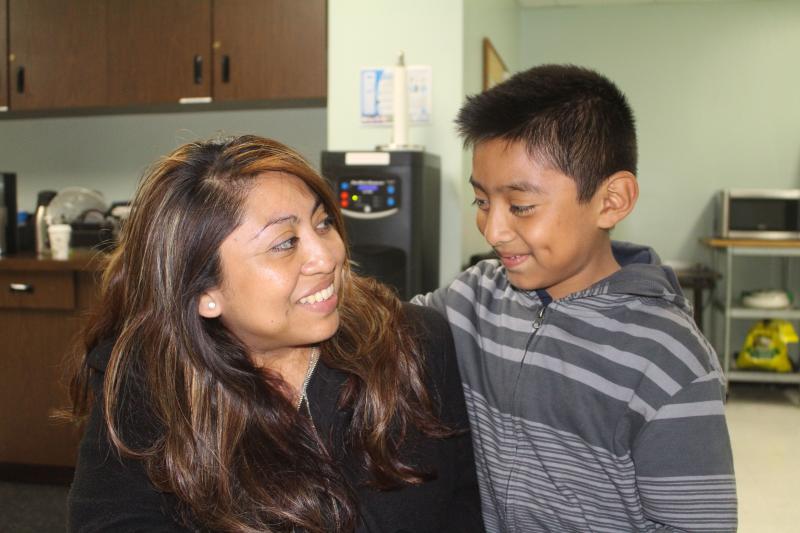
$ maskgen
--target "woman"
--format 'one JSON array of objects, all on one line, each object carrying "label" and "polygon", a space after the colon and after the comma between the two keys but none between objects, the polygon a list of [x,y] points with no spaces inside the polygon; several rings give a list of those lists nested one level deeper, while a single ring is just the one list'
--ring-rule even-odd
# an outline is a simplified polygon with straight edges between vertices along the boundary
[{"label": "woman", "polygon": [[449,330],[439,315],[401,303],[387,288],[350,272],[341,217],[328,186],[296,152],[276,142],[250,135],[228,140],[184,145],[154,167],[140,185],[118,247],[105,271],[102,300],[85,335],[85,355],[72,387],[74,415],[90,414],[70,495],[70,530],[80,531],[114,530],[334,531],[482,531],[476,480],[461,387]]}]

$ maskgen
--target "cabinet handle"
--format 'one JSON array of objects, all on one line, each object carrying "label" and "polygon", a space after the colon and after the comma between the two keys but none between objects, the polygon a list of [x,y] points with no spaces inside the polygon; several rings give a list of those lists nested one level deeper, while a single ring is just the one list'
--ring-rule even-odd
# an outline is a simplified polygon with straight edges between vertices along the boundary
[{"label": "cabinet handle", "polygon": [[203,60],[201,55],[195,55],[193,60],[194,68],[194,83],[200,85],[198,84],[202,84],[202,80]]},{"label": "cabinet handle", "polygon": [[13,283],[13,282],[9,284],[9,291],[16,293],[34,293],[34,286],[30,284],[24,283]]},{"label": "cabinet handle", "polygon": [[222,83],[229,83],[230,79],[230,59],[229,55],[224,55],[222,58]]},{"label": "cabinet handle", "polygon": [[20,94],[24,93],[25,87],[25,70],[24,66],[20,66],[17,70],[16,83],[16,88],[18,93]]}]

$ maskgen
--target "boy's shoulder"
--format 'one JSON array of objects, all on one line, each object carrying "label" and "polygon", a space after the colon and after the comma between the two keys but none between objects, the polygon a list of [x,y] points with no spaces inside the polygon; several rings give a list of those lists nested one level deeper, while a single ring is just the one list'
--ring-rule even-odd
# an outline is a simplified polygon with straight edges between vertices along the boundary
[{"label": "boy's shoulder", "polygon": [[528,306],[537,301],[528,292],[515,289],[509,281],[505,267],[496,259],[485,259],[462,271],[447,288],[448,300],[467,300],[474,304],[480,304],[498,312],[509,307]]},{"label": "boy's shoulder", "polygon": [[690,307],[681,293],[665,291],[660,294],[651,294],[646,291],[616,292],[612,289],[589,297],[569,300],[556,305],[553,310],[558,310],[562,324],[574,331],[582,331],[581,336],[590,337],[597,345],[614,347],[674,376],[683,376],[678,380],[685,383],[721,372],[717,356],[713,348],[696,325]]}]

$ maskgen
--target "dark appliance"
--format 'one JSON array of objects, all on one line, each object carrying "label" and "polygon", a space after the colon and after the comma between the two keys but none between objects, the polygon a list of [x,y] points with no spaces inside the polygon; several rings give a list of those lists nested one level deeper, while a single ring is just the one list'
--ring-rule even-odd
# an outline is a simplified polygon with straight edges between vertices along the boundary
[{"label": "dark appliance", "polygon": [[358,152],[331,151],[322,153],[322,172],[334,189],[344,217],[354,269],[359,273],[373,277],[395,288],[401,298],[408,299],[417,294],[434,290],[439,284],[440,202],[441,173],[439,156],[421,151],[392,151]]},{"label": "dark appliance", "polygon": [[721,191],[718,198],[716,213],[716,234],[724,238],[737,239],[755,239],[796,240],[800,239],[800,189],[732,189]]},{"label": "dark appliance", "polygon": [[17,252],[17,201],[16,174],[8,172],[4,172],[0,174],[1,178],[2,176],[0,198],[3,204],[0,204],[0,254],[5,255],[12,254]]}]

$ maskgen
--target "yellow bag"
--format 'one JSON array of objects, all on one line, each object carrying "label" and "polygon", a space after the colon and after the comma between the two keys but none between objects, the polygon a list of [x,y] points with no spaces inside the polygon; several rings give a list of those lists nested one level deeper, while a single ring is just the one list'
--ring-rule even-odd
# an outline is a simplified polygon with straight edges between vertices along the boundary
[{"label": "yellow bag", "polygon": [[798,336],[790,322],[783,320],[765,320],[757,323],[751,328],[736,361],[738,369],[754,369],[781,372],[792,372],[791,360],[788,356],[787,343],[798,343]]}]

